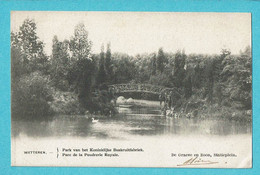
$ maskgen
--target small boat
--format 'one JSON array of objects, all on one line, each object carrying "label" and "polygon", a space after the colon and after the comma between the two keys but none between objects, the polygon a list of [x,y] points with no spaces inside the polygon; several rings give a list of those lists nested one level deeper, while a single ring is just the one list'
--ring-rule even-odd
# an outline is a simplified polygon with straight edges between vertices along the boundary
[{"label": "small boat", "polygon": [[100,120],[96,119],[96,121],[93,117],[92,119],[92,123],[96,123]]}]

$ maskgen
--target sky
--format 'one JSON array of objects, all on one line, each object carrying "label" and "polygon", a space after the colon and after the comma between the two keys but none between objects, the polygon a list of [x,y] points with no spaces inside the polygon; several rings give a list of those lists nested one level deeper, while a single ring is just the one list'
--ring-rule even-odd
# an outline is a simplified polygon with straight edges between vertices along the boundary
[{"label": "sky", "polygon": [[53,35],[57,35],[59,40],[70,39],[73,35],[75,26],[80,23],[84,23],[89,35],[89,39],[93,42],[92,53],[100,53],[102,43],[105,45],[111,42],[111,51],[126,53],[130,55],[157,52],[161,46],[165,52],[173,52],[184,49],[187,54],[197,53],[198,54],[219,54],[222,48],[230,49],[231,53],[237,54],[247,46],[251,44],[251,13],[207,13],[163,12],[69,12],[39,11],[11,11],[11,31],[16,32],[26,18],[34,19],[37,26],[37,34],[41,41],[45,42],[45,51],[49,56],[51,53]]}]

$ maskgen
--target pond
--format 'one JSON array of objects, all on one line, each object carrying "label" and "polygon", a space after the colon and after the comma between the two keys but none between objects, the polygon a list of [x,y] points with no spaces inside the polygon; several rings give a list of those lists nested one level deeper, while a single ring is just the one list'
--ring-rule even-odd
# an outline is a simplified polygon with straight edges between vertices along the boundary
[{"label": "pond", "polygon": [[203,119],[173,118],[162,116],[159,107],[154,106],[152,107],[138,107],[132,108],[120,107],[118,108],[119,114],[116,115],[109,118],[102,118],[97,121],[99,122],[94,123],[90,120],[91,116],[84,115],[80,116],[76,115],[56,115],[52,121],[12,121],[12,136],[16,137],[18,136],[37,137],[84,137],[96,139],[119,139],[128,140],[137,136],[144,137],[157,137],[166,136],[173,137],[176,135],[180,136],[195,135],[211,136],[215,135],[220,136],[246,134],[251,135],[252,130],[251,123],[247,123],[236,121],[225,120]]}]

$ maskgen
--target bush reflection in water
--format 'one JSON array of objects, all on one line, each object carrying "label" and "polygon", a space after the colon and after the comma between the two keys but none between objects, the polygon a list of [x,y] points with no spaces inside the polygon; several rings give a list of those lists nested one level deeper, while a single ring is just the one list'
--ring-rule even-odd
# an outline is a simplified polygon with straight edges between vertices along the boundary
[{"label": "bush reflection in water", "polygon": [[147,108],[120,108],[117,116],[110,118],[99,119],[99,122],[93,123],[85,116],[59,115],[54,117],[53,121],[12,121],[12,136],[26,135],[30,137],[65,137],[69,136],[76,137],[87,137],[101,139],[129,139],[136,136],[160,136],[189,135],[218,135],[222,136],[240,134],[251,134],[251,123],[242,123],[237,121],[205,119],[206,120],[196,119],[178,118],[178,119],[162,116],[159,109],[145,107]]}]

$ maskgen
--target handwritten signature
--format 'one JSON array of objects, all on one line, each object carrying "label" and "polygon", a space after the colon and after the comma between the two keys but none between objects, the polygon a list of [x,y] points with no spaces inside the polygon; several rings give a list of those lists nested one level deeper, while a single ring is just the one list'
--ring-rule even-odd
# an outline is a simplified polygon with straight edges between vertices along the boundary
[{"label": "handwritten signature", "polygon": [[219,162],[215,162],[207,160],[202,160],[201,158],[195,157],[196,158],[192,158],[188,160],[181,164],[176,165],[179,166],[183,166],[196,165],[200,165],[215,164]]}]

